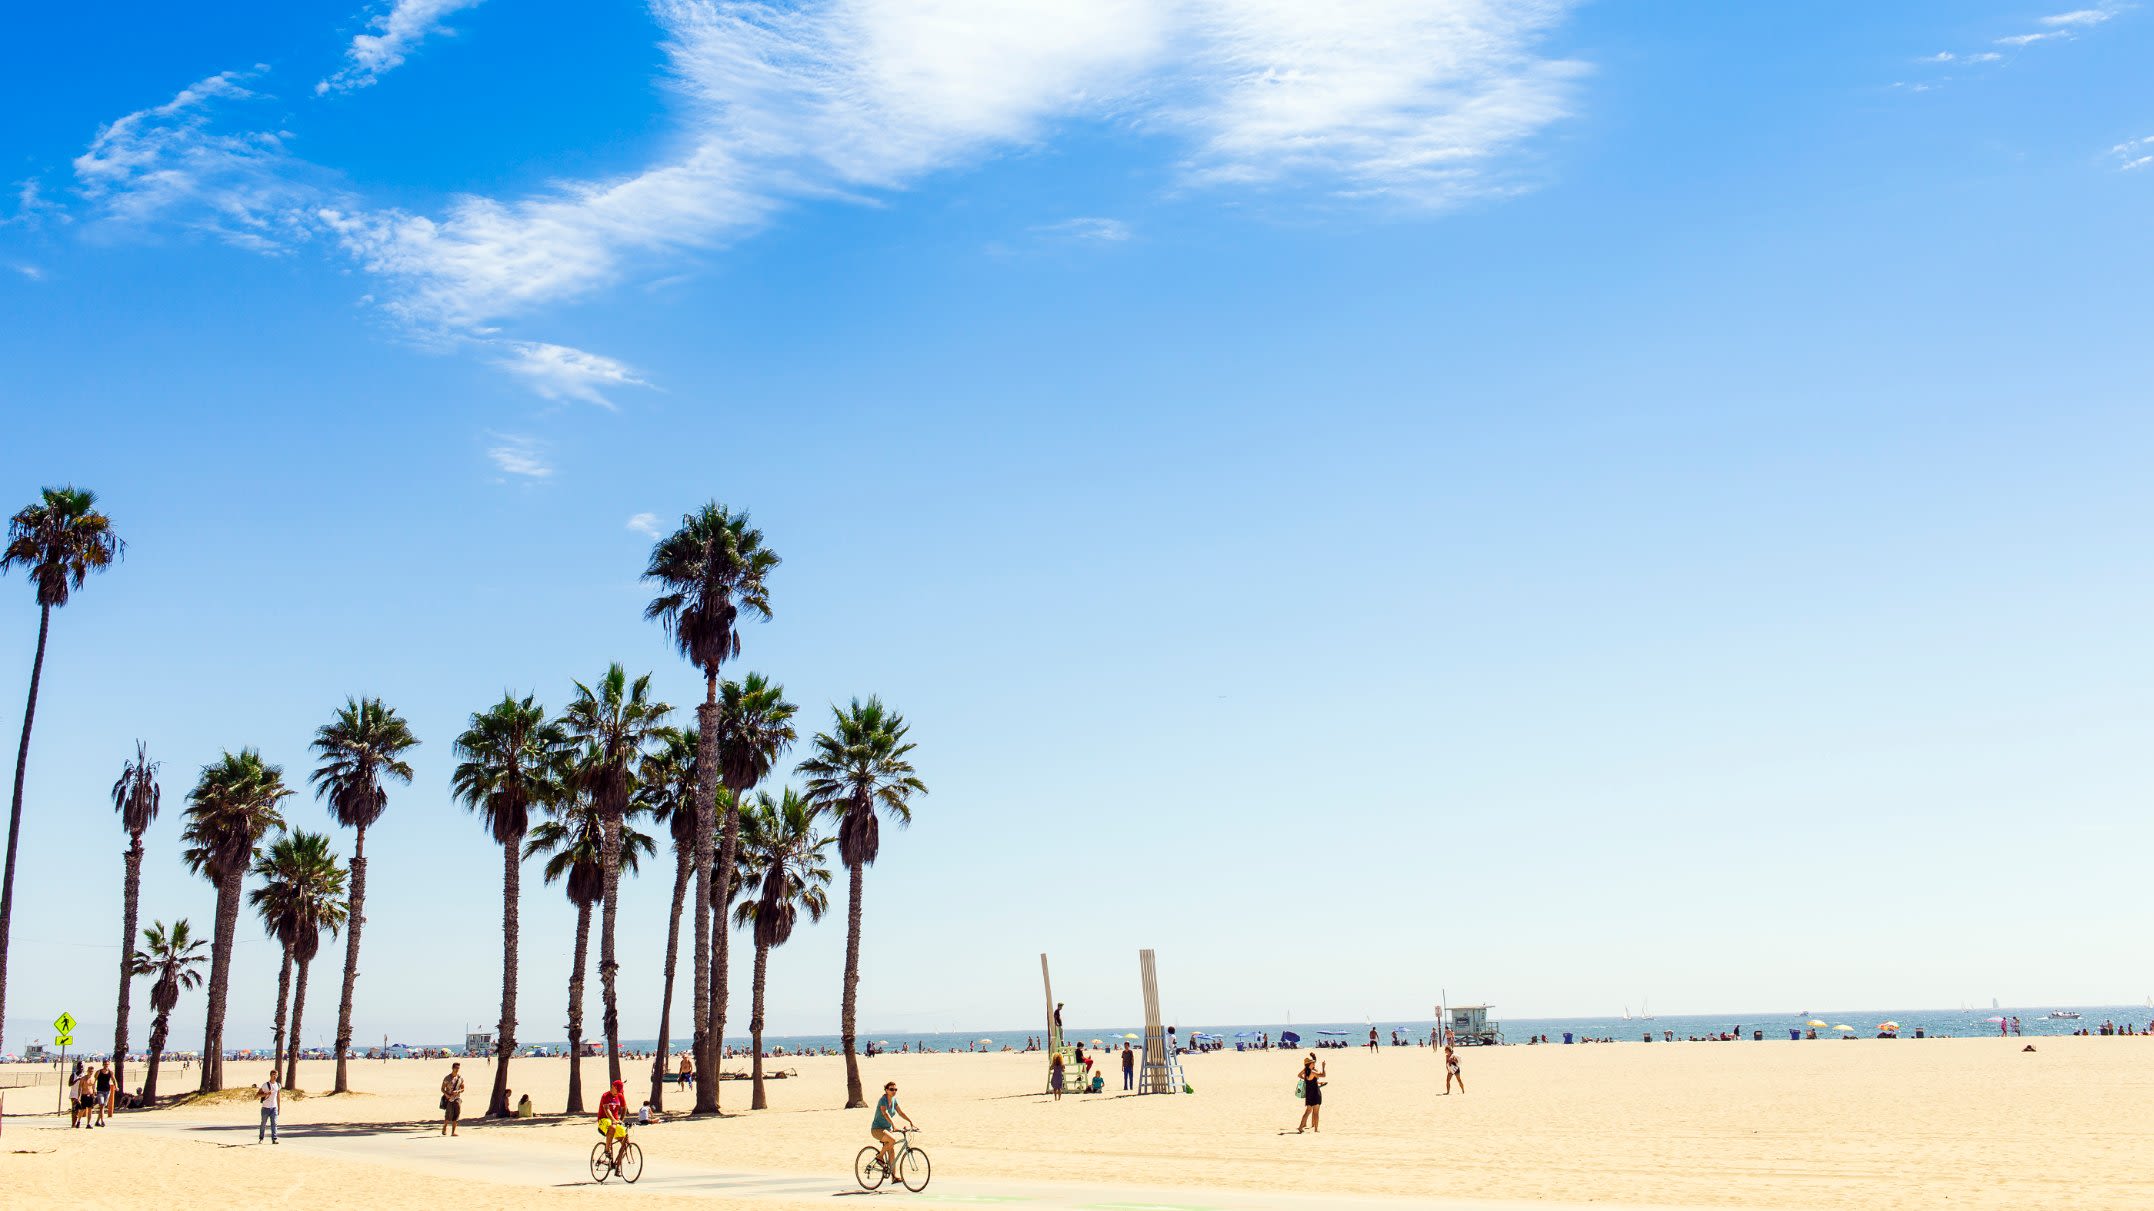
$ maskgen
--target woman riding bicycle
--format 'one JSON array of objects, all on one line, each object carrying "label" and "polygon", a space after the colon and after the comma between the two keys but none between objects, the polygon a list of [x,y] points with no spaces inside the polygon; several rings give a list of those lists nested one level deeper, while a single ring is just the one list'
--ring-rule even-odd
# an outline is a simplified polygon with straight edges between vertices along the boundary
[{"label": "woman riding bicycle", "polygon": [[917,1125],[897,1103],[897,1086],[894,1081],[885,1085],[883,1095],[876,1105],[870,1133],[881,1144],[881,1159],[886,1172],[893,1165],[896,1142],[895,1120],[903,1119],[909,1128],[917,1129]]}]

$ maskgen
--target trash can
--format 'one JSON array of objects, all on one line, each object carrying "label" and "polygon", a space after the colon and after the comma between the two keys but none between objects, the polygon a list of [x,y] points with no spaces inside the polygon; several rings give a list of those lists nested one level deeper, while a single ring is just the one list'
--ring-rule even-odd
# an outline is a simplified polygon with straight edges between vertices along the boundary
[{"label": "trash can", "polygon": [[1649,1032],[1642,1033],[1642,1041],[1650,1044],[1653,1040],[1653,1035]]},{"label": "trash can", "polygon": [[1801,1037],[1801,1030],[1794,1028],[1789,1028],[1788,1033],[1791,1041],[1800,1041]]},{"label": "trash can", "polygon": [[1918,1027],[1914,1032],[1914,1034],[1917,1039],[1925,1038],[1924,1029]]},{"label": "trash can", "polygon": [[1564,1044],[1569,1045],[1573,1043],[1573,1032],[1563,1032],[1563,1040]]},{"label": "trash can", "polygon": [[1753,1041],[1762,1041],[1763,1037],[1763,1033],[1762,1028],[1758,1030],[1754,1030],[1753,1037]]}]

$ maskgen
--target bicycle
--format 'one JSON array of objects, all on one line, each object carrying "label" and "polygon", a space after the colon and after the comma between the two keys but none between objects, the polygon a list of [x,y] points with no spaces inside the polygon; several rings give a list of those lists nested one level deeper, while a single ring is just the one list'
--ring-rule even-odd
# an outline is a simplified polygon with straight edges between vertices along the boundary
[{"label": "bicycle", "polygon": [[608,1154],[608,1140],[602,1140],[594,1145],[589,1164],[593,1180],[602,1184],[611,1176],[619,1174],[628,1184],[634,1184],[642,1174],[643,1158],[640,1147],[631,1140],[623,1138],[618,1161]]},{"label": "bicycle", "polygon": [[894,1179],[914,1194],[923,1191],[928,1185],[931,1174],[931,1165],[926,1152],[912,1146],[910,1138],[915,1129],[908,1128],[895,1131],[898,1138],[897,1148],[890,1166],[884,1165],[879,1144],[864,1147],[856,1158],[855,1171],[857,1180],[864,1190],[875,1190],[886,1179]]}]

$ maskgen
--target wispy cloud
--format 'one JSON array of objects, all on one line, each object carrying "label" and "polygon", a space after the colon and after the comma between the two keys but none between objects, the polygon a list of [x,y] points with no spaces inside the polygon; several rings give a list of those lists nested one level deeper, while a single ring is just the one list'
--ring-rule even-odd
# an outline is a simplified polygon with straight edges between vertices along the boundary
[{"label": "wispy cloud", "polygon": [[543,445],[534,438],[525,435],[493,434],[493,438],[499,443],[488,448],[486,452],[489,458],[503,474],[529,479],[546,479],[554,473],[554,468],[545,453]]},{"label": "wispy cloud", "polygon": [[2154,135],[2120,143],[2111,149],[2111,155],[2117,159],[2119,171],[2132,171],[2144,169],[2154,164]]},{"label": "wispy cloud", "polygon": [[2048,31],[2026,33],[2002,37],[1995,40],[1998,45],[2022,47],[2046,41],[2070,37],[2070,31],[2062,29],[2057,29]]},{"label": "wispy cloud", "polygon": [[1129,225],[1121,220],[1104,217],[1077,217],[1050,224],[1038,225],[1030,229],[1036,234],[1054,239],[1098,243],[1119,243],[1128,241],[1133,233]]},{"label": "wispy cloud", "polygon": [[2118,14],[2115,9],[2097,8],[2076,10],[2047,16],[2040,18],[2040,24],[2051,26],[2080,27],[2092,26],[2106,22]]},{"label": "wispy cloud", "polygon": [[316,95],[364,88],[376,82],[381,76],[404,63],[409,53],[421,42],[434,33],[454,33],[441,24],[452,13],[475,6],[481,0],[394,0],[389,11],[375,18],[368,33],[357,34],[346,49],[344,67],[316,85]]},{"label": "wispy cloud", "polygon": [[649,512],[640,512],[632,515],[627,521],[626,528],[631,531],[655,538],[661,536],[662,532],[657,515]]},{"label": "wispy cloud", "polygon": [[25,263],[18,263],[14,267],[19,274],[30,281],[43,281],[46,275],[43,269],[33,264]]},{"label": "wispy cloud", "polygon": [[320,191],[307,181],[313,170],[285,153],[285,132],[265,129],[223,134],[211,125],[217,104],[257,100],[258,95],[247,85],[266,68],[258,65],[252,72],[226,71],[187,86],[166,103],[127,114],[104,126],[73,165],[80,192],[97,215],[121,224],[139,225],[157,221],[212,233],[230,242],[260,251],[276,251],[307,234],[306,208]]},{"label": "wispy cloud", "polygon": [[626,386],[649,386],[648,382],[620,361],[564,345],[534,341],[497,341],[504,353],[494,363],[525,380],[541,396],[551,399],[572,399],[596,404],[609,410],[614,407],[602,389]]}]

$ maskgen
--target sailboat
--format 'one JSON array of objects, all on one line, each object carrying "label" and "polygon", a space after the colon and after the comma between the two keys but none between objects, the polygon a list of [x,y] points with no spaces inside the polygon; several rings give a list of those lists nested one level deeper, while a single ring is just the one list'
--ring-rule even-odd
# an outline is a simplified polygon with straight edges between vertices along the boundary
[{"label": "sailboat", "polygon": [[1625,1021],[1632,1021],[1632,1016],[1626,1003],[1624,1007],[1620,1020]]},{"label": "sailboat", "polygon": [[1649,1013],[1649,1002],[1642,1000],[1640,1011],[1639,1020],[1646,1021],[1652,1021],[1654,1016]]}]

